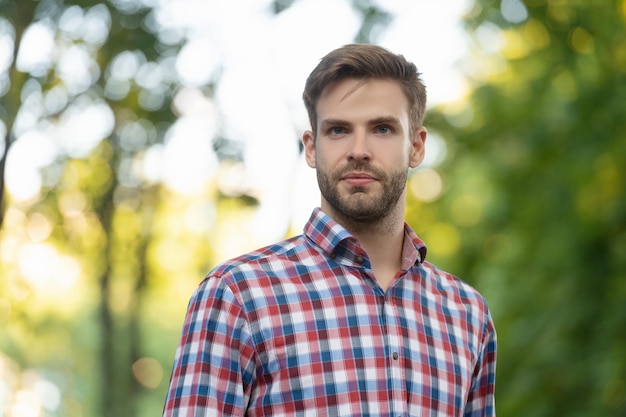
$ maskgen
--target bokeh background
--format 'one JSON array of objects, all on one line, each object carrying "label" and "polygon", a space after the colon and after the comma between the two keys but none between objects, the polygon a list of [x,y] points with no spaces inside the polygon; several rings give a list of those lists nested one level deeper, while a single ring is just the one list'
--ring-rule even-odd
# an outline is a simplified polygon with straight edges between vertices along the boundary
[{"label": "bokeh background", "polygon": [[410,175],[407,219],[429,246],[429,259],[477,287],[489,301],[499,334],[497,409],[500,416],[626,416],[626,13],[625,0],[247,0],[221,1],[199,0],[0,0],[0,234],[0,417],[144,417],[160,415],[188,298],[205,273],[224,259],[299,232],[319,197],[312,171],[303,164],[299,140],[308,123],[300,97],[305,78],[321,56],[333,48],[351,42],[377,43],[403,54],[418,65],[429,88],[427,161]]}]

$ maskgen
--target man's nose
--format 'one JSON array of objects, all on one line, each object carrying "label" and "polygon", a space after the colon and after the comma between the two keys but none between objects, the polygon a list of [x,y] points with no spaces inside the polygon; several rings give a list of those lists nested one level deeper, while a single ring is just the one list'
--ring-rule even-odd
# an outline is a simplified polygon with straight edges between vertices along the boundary
[{"label": "man's nose", "polygon": [[354,132],[351,144],[351,147],[348,154],[348,160],[370,160],[372,156],[369,142],[367,132],[356,129]]}]

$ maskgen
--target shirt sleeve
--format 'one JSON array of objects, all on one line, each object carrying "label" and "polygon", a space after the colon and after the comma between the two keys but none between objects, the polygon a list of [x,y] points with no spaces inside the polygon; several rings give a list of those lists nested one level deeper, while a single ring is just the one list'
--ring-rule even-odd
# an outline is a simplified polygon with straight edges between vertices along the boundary
[{"label": "shirt sleeve", "polygon": [[495,327],[491,316],[489,310],[487,310],[482,340],[480,353],[473,376],[471,389],[467,401],[464,417],[495,417],[495,391],[496,361],[497,341]]},{"label": "shirt sleeve", "polygon": [[247,320],[241,305],[222,279],[215,277],[208,277],[199,286],[191,297],[185,319],[181,338],[176,353],[168,391],[162,417],[241,416],[245,414],[255,370],[255,353]]}]

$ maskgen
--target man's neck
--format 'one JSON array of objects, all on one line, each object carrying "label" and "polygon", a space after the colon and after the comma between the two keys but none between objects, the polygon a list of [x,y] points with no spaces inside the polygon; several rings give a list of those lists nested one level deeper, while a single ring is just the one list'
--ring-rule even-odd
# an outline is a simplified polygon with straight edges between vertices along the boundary
[{"label": "man's neck", "polygon": [[373,223],[362,223],[340,218],[334,218],[343,226],[352,234],[353,234],[367,253],[369,258],[376,278],[380,286],[385,290],[388,288],[396,274],[401,269],[403,245],[404,241],[404,223],[403,210],[395,210],[379,222]]}]

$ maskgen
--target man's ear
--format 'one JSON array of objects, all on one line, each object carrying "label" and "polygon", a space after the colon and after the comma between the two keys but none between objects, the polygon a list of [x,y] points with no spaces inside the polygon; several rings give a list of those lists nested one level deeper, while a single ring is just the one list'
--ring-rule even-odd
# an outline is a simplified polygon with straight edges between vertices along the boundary
[{"label": "man's ear", "polygon": [[303,133],[302,142],[304,146],[305,153],[305,157],[308,165],[312,168],[316,168],[315,147],[315,138],[313,132],[308,130]]},{"label": "man's ear", "polygon": [[416,168],[423,161],[425,154],[425,144],[427,136],[427,129],[422,126],[416,129],[411,140],[411,151],[409,165],[412,168]]}]

